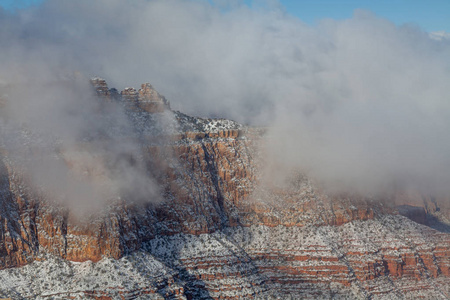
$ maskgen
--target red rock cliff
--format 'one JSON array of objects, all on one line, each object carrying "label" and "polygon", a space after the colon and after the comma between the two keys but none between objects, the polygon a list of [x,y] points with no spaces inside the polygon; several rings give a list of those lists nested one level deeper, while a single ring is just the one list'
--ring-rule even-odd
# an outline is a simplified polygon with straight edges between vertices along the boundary
[{"label": "red rock cliff", "polygon": [[[298,242],[298,248],[268,241],[264,244],[239,250],[255,264],[257,272],[263,274],[273,286],[281,286],[288,296],[290,287],[299,284],[335,282],[348,287],[357,280],[365,291],[375,292],[377,279],[413,278],[417,280],[449,276],[450,239],[448,234],[426,227],[404,229],[401,236],[392,229],[402,225],[383,219],[385,215],[395,214],[395,208],[386,201],[351,195],[330,196],[313,185],[308,179],[298,175],[293,177],[292,184],[282,187],[260,185],[259,174],[263,161],[259,160],[258,137],[237,129],[228,129],[208,132],[192,131],[182,133],[159,144],[143,144],[142,149],[146,166],[160,186],[164,201],[157,204],[150,202],[131,204],[125,199],[111,203],[88,223],[79,223],[68,210],[54,205],[27,184],[26,176],[17,170],[8,158],[8,153],[4,153],[0,162],[0,199],[2,210],[0,216],[0,268],[16,267],[32,262],[42,250],[72,261],[99,261],[103,257],[119,258],[157,237],[174,235],[178,233],[195,234],[210,233],[229,227],[246,227],[262,225],[274,228],[280,225],[285,228],[320,228],[328,225],[340,233],[318,245],[307,239]],[[139,101],[164,102],[147,84],[139,92],[129,89],[122,92],[122,99],[135,107]],[[363,230],[369,236],[363,239],[355,230],[345,225],[352,221],[368,221],[381,225],[383,221],[392,222],[381,236],[370,232],[370,227]],[[220,261],[220,257],[202,257],[197,260],[182,261],[186,269],[210,268],[212,258]],[[245,276],[241,274],[218,273],[211,275],[199,275],[195,278],[208,282],[227,276]],[[107,92],[102,82],[96,81],[102,95]],[[426,204],[426,210],[436,210],[432,200]],[[228,265],[225,258],[221,264]],[[425,235],[429,241],[422,240]]]}]

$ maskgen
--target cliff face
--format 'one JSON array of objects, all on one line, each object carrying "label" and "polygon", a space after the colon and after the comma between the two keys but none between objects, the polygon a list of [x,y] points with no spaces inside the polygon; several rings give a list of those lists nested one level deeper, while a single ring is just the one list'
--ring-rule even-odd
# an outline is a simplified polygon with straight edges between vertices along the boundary
[{"label": "cliff face", "polygon": [[[143,130],[140,146],[147,171],[159,186],[163,202],[145,201],[131,202],[126,199],[117,199],[107,204],[103,210],[90,217],[89,222],[82,222],[65,207],[52,203],[41,193],[31,188],[26,175],[15,167],[7,152],[3,152],[0,164],[0,269],[24,266],[49,254],[74,262],[99,261],[107,257],[119,260],[127,257],[134,251],[144,251],[147,262],[155,260],[163,264],[147,268],[152,275],[142,282],[137,279],[135,288],[111,284],[108,291],[101,287],[84,287],[83,293],[98,299],[113,299],[115,294],[146,294],[168,298],[229,298],[307,296],[329,297],[340,294],[352,297],[413,295],[418,287],[427,290],[430,296],[448,296],[450,244],[450,234],[416,224],[398,215],[390,199],[375,199],[352,195],[330,196],[299,174],[293,174],[288,185],[265,184],[260,175],[265,162],[260,152],[261,135],[253,130],[243,128],[229,121],[194,118],[175,112],[173,117],[178,127],[177,132],[152,134]],[[168,102],[149,85],[145,83],[140,90],[126,89],[119,98],[138,129],[169,109]],[[426,214],[445,213],[439,199],[427,202],[423,224],[428,224]],[[112,98],[105,82],[95,79],[94,86],[101,97]],[[400,212],[418,221],[423,211],[408,214],[411,210],[401,207]],[[69,278],[63,285],[78,291],[80,283]],[[27,295],[38,295],[42,290],[30,287]],[[70,291],[62,289],[60,293],[67,296]]]},{"label": "cliff face", "polygon": [[145,150],[148,168],[154,172],[166,200],[157,205],[149,203],[131,204],[124,200],[113,203],[87,225],[77,221],[68,211],[50,204],[28,188],[20,174],[15,173],[13,167],[7,165],[7,159],[2,164],[2,204],[8,208],[1,217],[4,251],[0,261],[4,267],[27,264],[40,248],[72,261],[98,260],[105,256],[118,258],[129,252],[140,248],[142,243],[159,235],[172,235],[178,233],[200,234],[213,232],[228,226],[240,226],[263,225],[269,226],[340,225],[351,221],[372,219],[377,211],[384,210],[378,203],[363,199],[331,198],[315,190],[306,179],[299,179],[296,186],[278,190],[266,190],[262,191],[279,202],[268,202],[254,201],[252,196],[262,192],[256,188],[257,170],[252,158],[253,141],[237,137],[238,131],[215,133],[219,136],[231,136],[227,138],[205,138],[198,140],[182,139],[169,146],[147,146]]},{"label": "cliff face", "polygon": [[159,299],[292,299],[311,298],[390,299],[403,298],[448,299],[450,279],[448,275],[449,265],[449,234],[443,234],[399,216],[388,215],[365,221],[353,221],[340,226],[281,226],[271,227],[258,225],[229,227],[209,234],[192,235],[188,234],[160,235],[142,245],[142,249],[118,260],[104,259],[95,264],[89,262],[77,263],[51,258],[19,268],[0,271],[0,275],[7,280],[0,283],[0,296],[14,295],[12,289],[24,297],[35,297],[39,295],[67,298],[76,297],[100,299],[142,298]]}]

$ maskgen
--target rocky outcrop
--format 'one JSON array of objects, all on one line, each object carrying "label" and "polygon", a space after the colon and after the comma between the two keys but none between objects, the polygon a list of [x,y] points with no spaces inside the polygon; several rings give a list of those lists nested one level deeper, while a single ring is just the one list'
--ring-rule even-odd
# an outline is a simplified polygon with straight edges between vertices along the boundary
[{"label": "rocky outcrop", "polygon": [[[199,124],[207,121],[187,117],[176,121],[189,129],[165,136],[141,133],[139,149],[146,170],[159,186],[162,202],[149,200],[134,202],[125,197],[109,202],[104,209],[82,222],[66,207],[51,202],[42,191],[32,188],[25,173],[16,166],[6,151],[2,152],[0,164],[0,199],[2,210],[0,214],[0,269],[22,266],[41,259],[43,252],[75,262],[98,261],[105,257],[120,259],[137,250],[146,251],[178,274],[163,284],[175,299],[185,297],[192,299],[213,298],[239,299],[253,297],[331,297],[333,293],[349,296],[406,295],[412,291],[411,282],[417,282],[432,295],[443,295],[449,277],[450,234],[416,224],[397,214],[396,206],[401,204],[400,213],[423,224],[429,224],[429,214],[444,211],[438,200],[428,199],[422,208],[411,210],[405,203],[386,198],[379,199],[350,194],[328,194],[301,174],[293,174],[283,186],[261,178],[261,171],[265,163],[260,150],[261,135],[254,131],[211,122],[203,126],[212,130],[199,130]],[[130,87],[121,92],[120,99],[129,115],[139,112],[138,121],[150,122],[154,116],[169,109],[168,102],[147,83],[138,92]],[[104,81],[97,79],[93,83],[98,94],[109,99],[111,93]],[[161,288],[139,288],[122,291],[122,296],[135,291],[139,295],[161,293]],[[85,291],[90,297],[109,300],[110,294],[98,289]],[[208,247],[198,239],[204,239],[214,246]],[[196,247],[199,251],[187,251],[184,247]],[[165,256],[168,248],[171,257]]]},{"label": "rocky outcrop", "polygon": [[94,88],[98,96],[104,99],[110,99],[111,95],[111,93],[109,89],[105,79],[97,77],[95,77],[90,79],[91,84]]},{"label": "rocky outcrop", "polygon": [[90,82],[95,91],[97,96],[103,99],[108,100],[114,99],[115,101],[122,102],[127,110],[142,110],[149,113],[161,113],[166,110],[170,110],[170,105],[168,100],[157,92],[150,83],[144,83],[138,91],[134,88],[130,87],[125,88],[119,95],[117,89],[109,89],[105,79],[96,77],[90,79]]},{"label": "rocky outcrop", "polygon": [[154,89],[150,83],[143,83],[140,88],[138,92],[139,93],[138,98],[138,106],[145,111],[151,113],[155,113],[162,112],[167,109],[171,109],[168,101]]},{"label": "rocky outcrop", "polygon": [[138,95],[136,89],[131,87],[126,87],[121,93],[121,95],[124,101],[131,103],[136,104],[137,98],[138,100]]}]

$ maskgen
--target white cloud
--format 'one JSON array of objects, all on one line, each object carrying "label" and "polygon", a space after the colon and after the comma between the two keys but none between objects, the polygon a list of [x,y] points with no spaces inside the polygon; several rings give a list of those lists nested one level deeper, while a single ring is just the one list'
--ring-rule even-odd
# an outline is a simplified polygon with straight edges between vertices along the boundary
[{"label": "white cloud", "polygon": [[353,18],[341,21],[325,20],[313,28],[273,7],[253,9],[238,3],[222,11],[204,1],[163,0],[145,1],[98,0],[90,1],[49,0],[42,6],[15,16],[3,15],[0,20],[0,65],[0,80],[7,81],[40,78],[50,79],[78,70],[90,75],[102,75],[117,88],[149,81],[171,101],[173,107],[191,114],[230,117],[240,121],[272,125],[273,152],[280,164],[299,167],[327,182],[374,191],[393,185],[412,185],[435,192],[448,190],[450,159],[450,142],[447,132],[450,127],[450,54],[448,42],[438,43],[418,28],[405,26],[399,27],[368,12],[357,11]]},{"label": "white cloud", "polygon": [[450,40],[450,33],[443,31],[435,31],[437,32],[432,32],[429,34],[430,38],[431,38],[438,41],[449,40]]}]

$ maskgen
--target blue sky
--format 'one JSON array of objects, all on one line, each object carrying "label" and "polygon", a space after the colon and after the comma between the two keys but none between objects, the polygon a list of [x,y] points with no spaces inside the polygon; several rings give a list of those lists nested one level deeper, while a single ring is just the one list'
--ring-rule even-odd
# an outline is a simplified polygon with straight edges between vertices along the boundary
[{"label": "blue sky", "polygon": [[439,31],[444,30],[450,33],[450,0],[307,0],[281,0],[281,2],[286,8],[287,12],[297,16],[305,22],[309,24],[313,24],[318,20],[324,18],[343,19],[351,17],[355,9],[359,8],[369,10],[379,16],[390,20],[398,25],[409,23],[415,24],[427,31]]},{"label": "blue sky", "polygon": [[12,10],[17,9],[24,8],[31,5],[35,5],[40,3],[44,0],[0,0],[0,6],[8,10]]},{"label": "blue sky", "polygon": [[[288,13],[296,16],[308,24],[313,25],[319,20],[324,18],[343,19],[350,18],[354,10],[359,8],[369,10],[379,16],[390,20],[398,25],[408,23],[417,25],[426,31],[445,31],[450,32],[450,0],[280,0]],[[37,5],[44,0],[0,0],[0,5],[9,10],[25,7],[32,4]],[[245,0],[246,4],[252,0]]]}]

